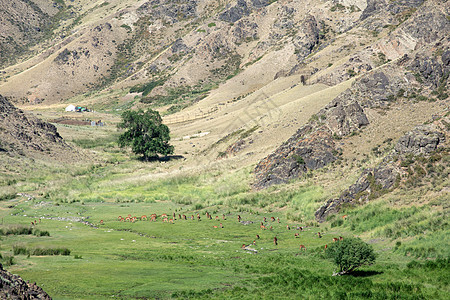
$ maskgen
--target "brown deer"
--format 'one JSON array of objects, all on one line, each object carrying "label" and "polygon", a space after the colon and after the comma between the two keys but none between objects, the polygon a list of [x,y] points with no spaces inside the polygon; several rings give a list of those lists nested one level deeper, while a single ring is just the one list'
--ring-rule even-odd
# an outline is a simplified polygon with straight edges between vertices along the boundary
[{"label": "brown deer", "polygon": [[303,250],[306,251],[306,247],[304,245],[300,245],[299,248],[301,252]]},{"label": "brown deer", "polygon": [[273,241],[274,239],[274,244],[277,245],[278,245],[278,241],[277,237],[274,237]]}]

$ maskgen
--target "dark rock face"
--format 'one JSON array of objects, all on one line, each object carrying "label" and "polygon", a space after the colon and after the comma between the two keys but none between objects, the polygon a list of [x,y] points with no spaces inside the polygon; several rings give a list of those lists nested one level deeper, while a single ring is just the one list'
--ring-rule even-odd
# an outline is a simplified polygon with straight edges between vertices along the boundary
[{"label": "dark rock face", "polygon": [[197,17],[197,0],[177,0],[164,2],[159,0],[154,0],[144,3],[137,11],[144,16],[144,15],[154,20],[163,18],[173,24],[185,19]]},{"label": "dark rock face", "polygon": [[317,169],[323,167],[331,162],[336,160],[335,151],[335,144],[330,131],[323,127],[312,132],[313,128],[311,125],[306,125],[298,130],[286,143],[281,146],[273,153],[264,159],[256,166],[255,170],[257,182],[253,185],[257,189],[265,188],[274,184],[286,183],[289,180],[298,177],[309,169]]},{"label": "dark rock face", "polygon": [[356,101],[352,100],[346,100],[350,93],[346,92],[336,98],[329,104],[323,109],[319,113],[319,115],[325,115],[325,123],[332,133],[337,135],[341,137],[349,134],[365,125],[370,124],[361,106]]},{"label": "dark rock face", "polygon": [[377,196],[388,191],[393,188],[401,171],[397,164],[393,160],[394,155],[399,157],[401,162],[407,154],[420,155],[427,155],[435,151],[446,142],[445,134],[449,132],[446,126],[437,127],[430,125],[422,125],[409,132],[399,139],[394,151],[390,154],[375,168],[371,168],[364,170],[357,182],[344,191],[338,199],[330,199],[316,211],[315,216],[319,222],[325,221],[327,216],[339,212],[343,204],[349,204],[364,203]]},{"label": "dark rock face", "polygon": [[379,10],[386,5],[385,1],[373,0],[368,0],[367,2],[367,6],[364,10],[360,18],[363,20],[367,18]]},{"label": "dark rock face", "polygon": [[444,67],[450,67],[450,49],[447,49],[447,50],[443,52],[442,56],[442,60]]},{"label": "dark rock face", "polygon": [[245,0],[238,0],[236,5],[232,7],[226,11],[222,13],[219,17],[220,20],[228,22],[233,23],[237,21],[243,17],[249,15],[251,11],[248,6]]},{"label": "dark rock face", "polygon": [[433,130],[431,126],[427,125],[422,125],[424,126],[419,126],[402,137],[399,140],[395,147],[396,152],[400,154],[406,154],[410,153],[416,155],[424,154],[428,154],[436,150],[439,145],[445,143],[445,135],[441,132]]},{"label": "dark rock face", "polygon": [[296,48],[297,55],[302,58],[305,57],[311,53],[316,45],[318,45],[319,41],[319,28],[316,20],[314,16],[308,15],[302,23],[300,27],[304,35],[297,35],[293,41]]},{"label": "dark rock face", "polygon": [[233,23],[248,15],[255,9],[259,9],[264,7],[270,4],[268,0],[253,0],[249,1],[243,0],[238,0],[236,5],[232,6],[219,15],[219,19],[223,21]]},{"label": "dark rock face", "polygon": [[421,55],[417,55],[414,59],[409,65],[408,68],[414,72],[420,74],[425,84],[431,85],[434,88],[438,87],[442,78],[446,73],[450,72],[450,68],[448,65],[449,61],[443,61],[449,58],[444,57],[445,51],[442,57],[442,64],[435,58],[426,57]]},{"label": "dark rock face", "polygon": [[21,300],[29,300],[33,299],[40,300],[51,300],[52,298],[41,288],[35,284],[31,284],[24,281],[23,279],[16,275],[14,275],[3,269],[3,267],[0,263],[0,299]]},{"label": "dark rock face", "polygon": [[377,168],[366,169],[356,183],[350,186],[347,190],[343,192],[339,198],[329,200],[315,212],[315,216],[318,221],[321,222],[325,221],[328,215],[338,213],[342,205],[348,203],[353,204],[368,201],[370,195],[373,193],[379,192],[379,190],[384,191],[388,190],[393,187],[396,181],[398,173],[393,167],[386,164],[378,166]]},{"label": "dark rock face", "polygon": [[52,147],[56,146],[61,148],[70,149],[70,148],[63,140],[57,131],[56,127],[53,125],[38,119],[26,116],[23,112],[15,107],[4,97],[0,95],[0,126],[3,130],[0,130],[0,141],[5,149],[9,151],[15,152],[20,149],[30,149],[42,152],[45,151],[51,151]]}]

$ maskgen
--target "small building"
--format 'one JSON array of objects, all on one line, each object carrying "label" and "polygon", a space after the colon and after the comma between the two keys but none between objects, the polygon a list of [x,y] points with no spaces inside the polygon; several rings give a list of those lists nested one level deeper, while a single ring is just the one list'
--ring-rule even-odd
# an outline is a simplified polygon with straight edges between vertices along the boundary
[{"label": "small building", "polygon": [[75,111],[75,108],[77,108],[73,105],[71,104],[65,108],[65,111],[68,112]]}]

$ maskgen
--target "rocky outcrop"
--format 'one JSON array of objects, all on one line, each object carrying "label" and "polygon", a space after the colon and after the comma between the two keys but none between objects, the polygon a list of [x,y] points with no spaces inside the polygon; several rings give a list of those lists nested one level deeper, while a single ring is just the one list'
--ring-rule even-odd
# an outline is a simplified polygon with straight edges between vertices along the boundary
[{"label": "rocky outcrop", "polygon": [[399,154],[411,154],[415,155],[428,154],[436,150],[438,145],[442,145],[445,141],[445,133],[437,131],[433,129],[433,126],[429,125],[423,125],[417,127],[400,138],[398,142],[395,147],[395,151]]},{"label": "rocky outcrop", "polygon": [[27,152],[39,152],[48,154],[59,150],[72,151],[71,147],[67,145],[59,134],[55,126],[39,119],[28,116],[22,111],[13,106],[6,98],[0,95],[0,144],[2,149],[6,152],[24,154]]},{"label": "rocky outcrop", "polygon": [[41,288],[34,283],[25,282],[20,276],[14,275],[7,271],[3,269],[3,267],[0,263],[0,299],[19,300],[30,300],[34,299],[39,300],[49,300],[53,299]]},{"label": "rocky outcrop", "polygon": [[409,132],[399,139],[394,149],[377,167],[364,170],[359,179],[339,196],[339,198],[334,199],[330,199],[316,211],[315,216],[319,222],[325,221],[328,215],[338,213],[342,206],[346,204],[354,205],[360,203],[365,203],[391,190],[404,172],[401,167],[401,162],[409,158],[411,154],[414,156],[422,155],[426,156],[433,153],[446,144],[446,137],[450,132],[448,125],[448,120],[442,120],[430,125],[421,125]]},{"label": "rocky outcrop", "polygon": [[220,14],[219,18],[220,20],[228,22],[233,23],[239,20],[243,17],[249,15],[251,11],[247,4],[248,3],[244,0],[238,0],[235,6],[230,7],[229,9]]},{"label": "rocky outcrop", "polygon": [[274,152],[260,162],[255,168],[256,180],[254,187],[257,189],[265,188],[271,185],[276,184],[285,183],[291,179],[297,178],[302,174],[309,170],[313,170],[321,168],[336,160],[341,150],[336,146],[335,139],[348,135],[369,123],[363,109],[357,102],[350,98],[351,92],[349,89],[336,98],[328,105],[317,113],[309,122],[308,124],[302,127],[287,141]]}]

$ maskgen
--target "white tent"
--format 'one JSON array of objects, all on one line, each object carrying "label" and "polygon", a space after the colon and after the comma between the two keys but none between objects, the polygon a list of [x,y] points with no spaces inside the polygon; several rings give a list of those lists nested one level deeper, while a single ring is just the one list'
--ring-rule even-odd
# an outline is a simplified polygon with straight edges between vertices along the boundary
[{"label": "white tent", "polygon": [[67,112],[71,111],[75,111],[75,106],[71,104],[65,108],[66,113]]}]

